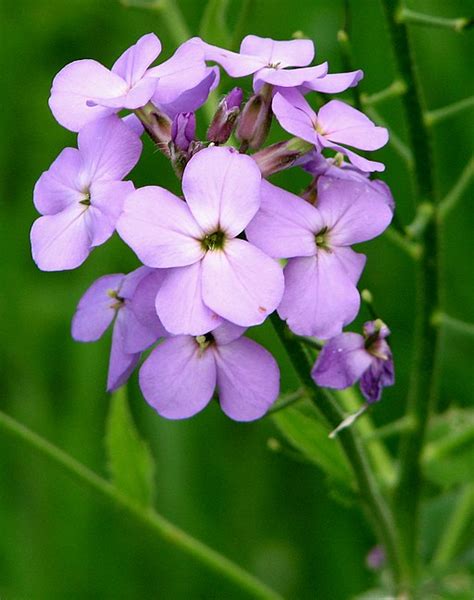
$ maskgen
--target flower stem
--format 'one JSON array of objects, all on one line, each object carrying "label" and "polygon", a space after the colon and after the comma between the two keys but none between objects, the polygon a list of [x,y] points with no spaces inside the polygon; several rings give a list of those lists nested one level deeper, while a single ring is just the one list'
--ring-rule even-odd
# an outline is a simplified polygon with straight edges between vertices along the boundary
[{"label": "flower stem", "polygon": [[413,153],[416,197],[415,201],[417,206],[429,203],[433,214],[421,233],[420,240],[424,250],[417,262],[416,279],[417,295],[413,358],[406,414],[413,421],[414,427],[404,433],[401,440],[400,455],[400,475],[394,498],[394,505],[405,558],[411,569],[408,580],[403,583],[401,591],[412,595],[418,569],[419,517],[421,490],[423,483],[421,469],[421,454],[423,449],[428,418],[436,402],[439,330],[432,321],[431,317],[439,308],[441,301],[439,270],[439,242],[440,234],[435,193],[431,142],[430,133],[423,118],[423,109],[406,27],[400,19],[400,11],[393,0],[382,0],[392,44],[398,75],[407,83],[407,92],[401,98],[405,111],[410,142]]},{"label": "flower stem", "polygon": [[446,217],[455,207],[461,199],[464,193],[467,189],[474,175],[474,156],[473,154],[463,170],[458,180],[442,201],[440,202],[439,209],[439,218],[442,222]]},{"label": "flower stem", "polygon": [[432,110],[425,113],[424,117],[426,125],[431,126],[436,124],[467,109],[474,107],[474,96],[466,98],[459,101],[438,109]]},{"label": "flower stem", "polygon": [[[340,432],[338,439],[350,463],[367,513],[374,526],[376,532],[387,553],[392,567],[395,584],[397,585],[399,580],[404,578],[403,572],[407,569],[398,550],[399,546],[391,512],[384,498],[379,491],[377,483],[371,471],[365,451],[356,432],[349,427]],[[339,407],[332,394],[324,388],[317,388],[312,381],[310,373],[311,367],[306,354],[297,338],[287,330],[285,325],[275,313],[271,316],[271,321],[276,332],[285,349],[300,380],[316,409],[324,418],[331,430],[337,427],[343,420],[345,415]]]},{"label": "flower stem", "polygon": [[146,508],[135,502],[109,482],[91,470],[59,448],[1,411],[0,412],[0,427],[4,432],[53,462],[80,483],[92,489],[116,507],[123,511],[149,530],[153,531],[158,537],[175,546],[187,554],[194,557],[197,561],[224,577],[246,592],[251,597],[263,600],[282,600],[281,596],[269,588],[265,584],[219,553],[177,527],[152,509]]},{"label": "flower stem", "polygon": [[465,17],[452,19],[429,15],[428,15],[414,11],[402,6],[395,14],[395,19],[398,24],[406,23],[425,26],[451,29],[457,32],[459,32],[471,27],[474,25],[474,19]]},{"label": "flower stem", "polygon": [[365,106],[371,105],[372,106],[383,102],[388,99],[395,97],[399,97],[405,93],[407,88],[405,82],[399,79],[396,79],[386,88],[378,92],[369,95],[367,94],[362,94],[361,97],[362,104]]},{"label": "flower stem", "polygon": [[367,115],[378,124],[389,129],[390,133],[389,143],[404,161],[410,170],[413,169],[413,154],[410,148],[405,143],[392,129],[387,123],[376,109],[371,105],[364,109]]}]

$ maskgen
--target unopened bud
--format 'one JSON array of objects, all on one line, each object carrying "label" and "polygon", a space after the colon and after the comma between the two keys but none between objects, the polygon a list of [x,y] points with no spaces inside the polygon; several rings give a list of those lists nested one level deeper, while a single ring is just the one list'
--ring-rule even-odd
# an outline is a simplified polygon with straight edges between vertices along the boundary
[{"label": "unopened bud", "polygon": [[187,112],[185,113],[179,113],[174,117],[171,128],[171,139],[176,148],[184,152],[187,152],[191,143],[195,140],[196,124],[196,120],[194,112]]},{"label": "unopened bud", "polygon": [[251,156],[257,162],[263,177],[265,177],[290,167],[301,154],[301,152],[294,149],[289,141],[279,142],[264,148]]},{"label": "unopened bud", "polygon": [[171,140],[171,129],[172,123],[168,116],[162,112],[150,102],[143,107],[135,111],[135,113],[144,126],[148,134],[162,152],[168,155],[169,153],[169,143]]},{"label": "unopened bud", "polygon": [[217,110],[207,132],[207,140],[216,143],[225,143],[229,138],[235,125],[238,116],[240,112],[240,108],[243,97],[243,92],[241,88],[236,87],[231,90],[221,101],[218,106]]},{"label": "unopened bud", "polygon": [[256,149],[260,148],[264,142],[268,134],[270,127],[272,118],[271,101],[271,88],[265,84],[259,92],[251,97],[244,107],[240,119],[237,131],[237,136],[245,146]]}]

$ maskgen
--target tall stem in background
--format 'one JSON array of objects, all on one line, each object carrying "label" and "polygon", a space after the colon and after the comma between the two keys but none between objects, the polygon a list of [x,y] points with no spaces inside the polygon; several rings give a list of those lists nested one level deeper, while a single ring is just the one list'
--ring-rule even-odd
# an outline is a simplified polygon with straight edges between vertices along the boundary
[{"label": "tall stem in background", "polygon": [[398,72],[407,85],[406,94],[401,97],[405,112],[414,161],[415,201],[417,207],[423,203],[430,203],[433,208],[432,217],[424,230],[420,241],[423,249],[422,256],[417,263],[416,282],[417,289],[415,334],[413,343],[414,352],[407,404],[407,414],[413,421],[414,427],[402,437],[400,452],[400,473],[394,501],[403,550],[411,566],[410,581],[405,582],[408,594],[412,590],[418,567],[418,555],[419,513],[422,479],[420,460],[429,415],[436,402],[437,384],[437,353],[439,342],[439,331],[432,319],[433,314],[440,309],[439,234],[438,208],[436,202],[430,133],[424,122],[421,96],[418,84],[406,26],[397,20],[398,3],[393,0],[382,0]]}]

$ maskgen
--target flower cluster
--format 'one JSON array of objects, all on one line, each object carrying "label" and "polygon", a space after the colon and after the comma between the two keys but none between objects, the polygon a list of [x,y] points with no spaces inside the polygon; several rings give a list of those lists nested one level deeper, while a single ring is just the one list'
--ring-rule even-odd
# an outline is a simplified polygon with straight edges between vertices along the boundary
[{"label": "flower cluster", "polygon": [[[77,148],[65,148],[35,185],[34,203],[41,215],[31,227],[32,256],[40,269],[53,271],[80,267],[91,251],[117,233],[143,264],[130,274],[108,274],[95,281],[80,300],[72,325],[73,339],[85,342],[98,340],[113,321],[112,343],[107,388],[113,390],[124,384],[146,350],[154,346],[140,368],[139,383],[145,398],[164,418],[188,418],[204,408],[217,391],[222,410],[234,420],[247,421],[262,417],[279,395],[279,368],[269,351],[243,335],[247,327],[259,325],[275,310],[294,334],[327,340],[312,375],[317,384],[341,389],[361,378],[362,391],[369,401],[379,400],[382,386],[393,383],[393,364],[386,340],[389,331],[379,320],[365,325],[364,337],[341,330],[357,316],[361,302],[357,285],[367,259],[350,247],[380,235],[390,223],[395,205],[386,184],[369,178],[371,172],[385,168],[349,149],[376,150],[388,141],[388,133],[346,102],[331,100],[315,111],[306,99],[315,93],[338,93],[358,84],[363,72],[329,74],[327,63],[311,66],[315,48],[310,40],[276,41],[251,35],[244,39],[238,54],[194,38],[181,45],[170,59],[152,67],[162,48],[157,36],[148,33],[123,54],[110,70],[94,60],[78,60],[64,67],[54,79],[49,104],[58,123],[77,133]],[[123,181],[139,160],[145,131],[168,158],[182,183],[182,198],[157,185],[136,189],[131,181]],[[219,83],[221,66],[231,78],[253,75],[253,92],[244,103],[244,91],[237,86],[221,99],[204,140],[196,139],[196,113]],[[308,187],[299,197],[267,181],[268,176],[289,166],[300,167],[312,176]],[[263,147],[274,118],[293,138]]]}]

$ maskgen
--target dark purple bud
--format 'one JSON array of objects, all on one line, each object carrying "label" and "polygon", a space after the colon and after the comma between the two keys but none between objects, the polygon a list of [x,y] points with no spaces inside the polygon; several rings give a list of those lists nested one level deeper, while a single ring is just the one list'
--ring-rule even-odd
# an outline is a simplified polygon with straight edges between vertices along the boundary
[{"label": "dark purple bud", "polygon": [[390,331],[386,324],[379,319],[365,323],[363,327],[364,339],[365,337],[364,346],[366,350],[372,357],[372,361],[369,367],[362,375],[360,381],[360,388],[367,402],[371,403],[379,401],[381,397],[383,388],[394,384],[395,379],[394,372],[394,365],[391,350],[385,338],[390,335]]},{"label": "dark purple bud", "polygon": [[237,130],[237,135],[244,147],[249,147],[253,149],[257,149],[261,147],[267,137],[271,124],[272,118],[271,99],[271,88],[265,84],[258,93],[252,96],[244,106],[239,122]]},{"label": "dark purple bud", "polygon": [[195,139],[196,125],[196,120],[194,112],[187,112],[185,113],[178,113],[173,120],[171,130],[171,139],[176,148],[184,152],[187,152],[190,144]]},{"label": "dark purple bud", "polygon": [[235,125],[238,116],[240,112],[240,108],[243,97],[243,92],[241,88],[235,87],[220,101],[216,112],[207,132],[207,140],[216,143],[225,143],[229,138]]}]

